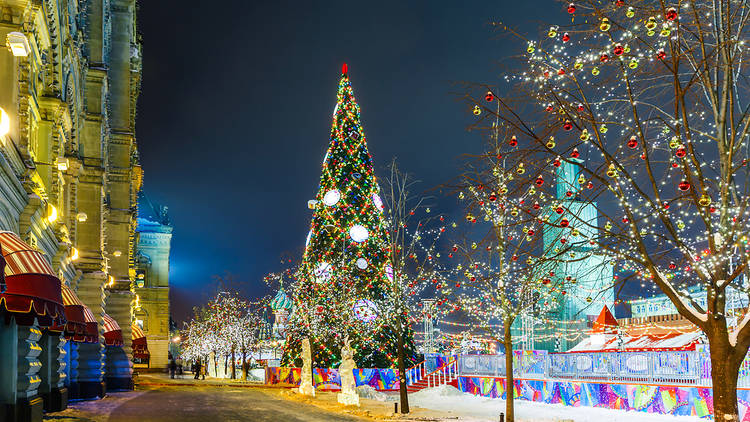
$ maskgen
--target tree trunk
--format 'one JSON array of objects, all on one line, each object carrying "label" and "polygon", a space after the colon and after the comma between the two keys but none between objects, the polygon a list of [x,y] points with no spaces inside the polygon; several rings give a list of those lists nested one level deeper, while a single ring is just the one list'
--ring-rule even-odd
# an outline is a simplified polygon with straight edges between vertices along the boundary
[{"label": "tree trunk", "polygon": [[236,364],[235,349],[235,345],[232,345],[231,354],[232,363],[231,366],[231,378],[232,380],[236,379]]},{"label": "tree trunk", "polygon": [[714,418],[715,422],[722,422],[739,421],[739,416],[737,400],[737,387],[739,371],[741,364],[744,359],[744,354],[741,358],[736,357],[727,340],[711,342],[709,338],[710,345],[711,373],[713,388],[713,396]]},{"label": "tree trunk", "polygon": [[242,380],[245,381],[247,380],[248,372],[248,365],[246,357],[246,349],[244,345],[243,344],[241,352],[242,356]]},{"label": "tree trunk", "polygon": [[400,323],[398,329],[397,338],[398,356],[397,354],[398,361],[399,383],[400,400],[401,404],[401,413],[406,414],[410,413],[406,380],[407,381],[405,358],[405,354],[404,327],[402,323]]},{"label": "tree trunk", "polygon": [[513,365],[513,351],[511,331],[511,327],[512,319],[506,318],[504,326],[504,338],[506,373],[506,409],[505,422],[515,422],[514,415],[514,388]]}]

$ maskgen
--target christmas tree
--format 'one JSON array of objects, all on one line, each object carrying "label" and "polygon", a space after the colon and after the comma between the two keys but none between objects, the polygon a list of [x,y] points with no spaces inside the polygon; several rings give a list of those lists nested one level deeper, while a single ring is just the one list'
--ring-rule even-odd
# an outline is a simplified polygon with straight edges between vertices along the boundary
[{"label": "christmas tree", "polygon": [[[317,198],[309,204],[314,211],[294,294],[295,308],[290,318],[290,324],[283,365],[300,365],[301,338],[310,337],[314,365],[320,367],[335,367],[340,361],[340,349],[346,336],[351,340],[358,367],[393,367],[397,349],[395,333],[386,323],[392,307],[387,298],[393,281],[393,268],[388,264],[390,256],[383,213],[384,209],[360,118],[360,109],[355,100],[345,64],[339,85],[328,150],[323,161],[323,168]],[[410,339],[407,348],[414,348]]]}]

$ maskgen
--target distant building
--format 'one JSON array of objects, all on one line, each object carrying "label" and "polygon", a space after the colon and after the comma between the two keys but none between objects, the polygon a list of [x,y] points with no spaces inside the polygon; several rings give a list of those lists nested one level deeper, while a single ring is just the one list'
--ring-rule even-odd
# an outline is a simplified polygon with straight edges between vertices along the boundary
[{"label": "distant building", "polygon": [[141,327],[146,336],[150,355],[149,366],[158,368],[167,366],[170,337],[169,277],[171,240],[173,228],[169,217],[167,207],[160,206],[151,201],[144,193],[139,194],[139,214],[137,219],[135,264],[136,268],[136,278],[135,282],[136,304],[134,308],[134,323]]},{"label": "distant building", "polygon": [[285,339],[286,333],[286,327],[289,315],[293,306],[292,300],[287,296],[282,288],[280,288],[270,305],[275,317],[272,330],[272,337],[276,339]]}]

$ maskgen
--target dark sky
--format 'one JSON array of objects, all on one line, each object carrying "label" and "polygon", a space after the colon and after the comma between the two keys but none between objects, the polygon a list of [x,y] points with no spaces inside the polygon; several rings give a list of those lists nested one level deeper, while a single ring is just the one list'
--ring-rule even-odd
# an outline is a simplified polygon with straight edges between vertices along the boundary
[{"label": "dark sky", "polygon": [[282,253],[301,254],[311,215],[305,203],[315,196],[328,140],[342,62],[347,62],[369,146],[378,174],[397,156],[401,168],[421,180],[425,190],[455,177],[460,154],[479,151],[483,140],[465,130],[472,116],[453,94],[461,89],[453,85],[457,81],[496,82],[497,62],[525,46],[497,37],[489,23],[498,19],[535,32],[538,22],[558,13],[564,6],[551,0],[509,1],[419,1],[337,2],[333,1],[263,2],[228,0],[215,7],[199,1],[160,0],[140,2],[139,29],[143,39],[143,79],[137,119],[137,132],[141,161],[145,171],[145,191],[153,201],[168,206],[174,227],[170,281],[173,297],[173,316],[180,321],[213,290],[212,275],[230,272],[243,282],[247,294],[265,295],[264,274],[280,269]]}]

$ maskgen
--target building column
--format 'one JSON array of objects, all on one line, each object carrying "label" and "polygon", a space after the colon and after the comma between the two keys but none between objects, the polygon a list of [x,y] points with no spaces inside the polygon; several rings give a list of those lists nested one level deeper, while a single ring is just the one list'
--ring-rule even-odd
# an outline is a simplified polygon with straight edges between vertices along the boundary
[{"label": "building column", "polygon": [[133,389],[133,383],[132,376],[133,372],[132,353],[132,340],[131,335],[133,293],[128,290],[111,290],[107,298],[107,314],[117,321],[121,329],[123,340],[123,346],[106,346],[106,363],[105,370],[108,389],[113,390],[129,390]]},{"label": "building column", "polygon": [[46,331],[42,336],[40,342],[42,349],[39,359],[42,363],[42,367],[39,373],[41,380],[39,388],[39,392],[44,401],[44,412],[54,412],[61,411],[67,408],[68,396],[68,389],[64,386],[66,377],[66,354],[65,345],[67,341],[61,333],[53,333]]},{"label": "building column", "polygon": [[[102,327],[100,323],[99,343],[81,343],[77,344],[78,354],[78,371],[76,382],[71,384],[71,390],[79,392],[76,398],[85,399],[90,399],[98,397],[103,397],[106,392],[106,386],[104,382],[104,341],[101,333]],[[108,277],[102,272],[85,273],[79,282],[77,295],[91,310],[96,317],[101,321],[101,317],[104,307],[104,295],[103,286]]]},{"label": "building column", "polygon": [[0,373],[4,375],[0,377],[0,403],[3,407],[0,411],[1,420],[10,422],[21,421],[41,421],[43,413],[43,401],[38,395],[38,390],[41,380],[37,374],[41,368],[41,362],[37,359],[42,350],[37,342],[42,336],[41,330],[37,325],[27,326],[18,326],[12,318],[9,324],[0,323]]}]

